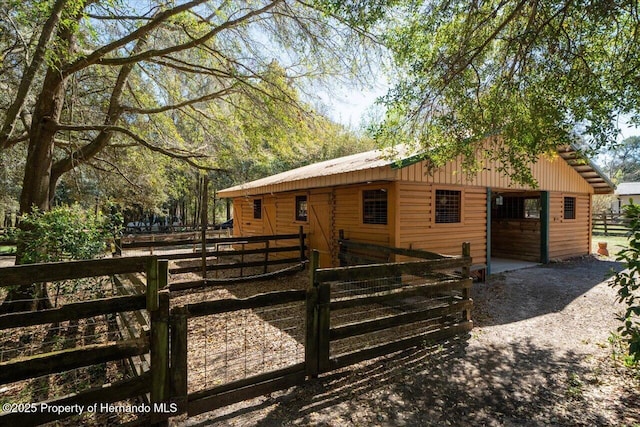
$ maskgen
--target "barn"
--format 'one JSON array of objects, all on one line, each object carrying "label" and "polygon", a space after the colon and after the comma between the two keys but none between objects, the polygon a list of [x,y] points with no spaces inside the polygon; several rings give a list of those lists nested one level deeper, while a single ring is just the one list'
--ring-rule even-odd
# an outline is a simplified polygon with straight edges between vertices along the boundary
[{"label": "barn", "polygon": [[375,150],[313,164],[219,191],[218,197],[233,199],[234,235],[242,236],[295,233],[302,226],[307,234],[310,247],[320,251],[320,265],[325,267],[338,265],[338,237],[341,229],[347,239],[402,248],[422,249],[447,254],[459,254],[462,241],[470,241],[475,270],[490,274],[492,260],[498,257],[543,263],[591,253],[591,195],[613,193],[614,186],[594,164],[580,156],[573,146],[562,147],[555,156],[542,156],[530,168],[538,184],[536,188],[521,184],[498,172],[498,165],[487,160],[482,170],[471,176],[462,170],[460,159],[453,160],[438,169],[428,171],[428,157],[416,155],[403,146],[391,150]]}]

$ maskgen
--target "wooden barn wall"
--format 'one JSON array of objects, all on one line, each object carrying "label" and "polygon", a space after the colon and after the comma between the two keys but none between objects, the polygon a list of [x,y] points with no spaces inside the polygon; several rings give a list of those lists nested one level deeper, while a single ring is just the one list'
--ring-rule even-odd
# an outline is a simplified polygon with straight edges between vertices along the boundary
[{"label": "wooden barn wall", "polygon": [[[398,198],[396,216],[397,227],[395,239],[398,247],[418,249],[452,255],[460,255],[462,243],[466,241],[471,242],[471,253],[474,265],[486,264],[486,189],[478,187],[468,187],[445,185],[433,185],[425,183],[411,182],[398,182],[396,185]],[[433,199],[436,189],[462,190],[462,223],[448,224],[435,224]]]},{"label": "wooden barn wall", "polygon": [[541,243],[540,232],[541,229],[539,220],[527,219],[497,219],[492,221],[491,228],[491,240],[492,248],[491,252],[494,257],[517,259],[534,262],[540,262],[541,259],[540,254]]},{"label": "wooden barn wall", "polygon": [[[468,185],[475,186],[496,188],[521,189],[526,190],[532,187],[515,182],[510,178],[498,173],[498,164],[487,160],[482,171],[470,177],[462,170],[460,158],[449,163],[429,174],[425,161],[410,165],[398,171],[400,181],[423,182],[438,184]],[[579,174],[560,157],[550,158],[542,156],[538,162],[532,166],[532,172],[539,185],[538,190],[551,191],[560,191],[591,194],[594,190]]]},{"label": "wooden barn wall", "polygon": [[[363,242],[387,246],[395,246],[393,230],[395,226],[396,210],[394,203],[395,197],[395,184],[386,182],[340,187],[334,190],[334,241],[337,242],[339,235],[339,230],[344,230],[345,238]],[[362,208],[363,190],[374,190],[384,188],[387,192],[387,224],[364,224]],[[334,258],[334,264],[338,259]]]},{"label": "wooden barn wall", "polygon": [[[301,224],[306,234],[309,247],[320,250],[320,267],[328,267],[337,264],[339,230],[345,230],[345,238],[371,243],[386,245],[393,245],[395,213],[393,201],[395,200],[394,184],[386,182],[346,186],[329,189],[314,189],[306,192],[296,191],[263,196],[263,220],[253,220],[253,197],[235,199],[235,218],[241,218],[240,226],[233,231],[236,236],[249,236],[263,234],[284,234],[297,233]],[[367,189],[387,189],[388,199],[387,224],[363,224],[362,215],[362,192]],[[307,195],[308,205],[308,221],[304,222],[295,220],[295,196]],[[280,245],[289,245],[292,241],[280,242]],[[274,253],[274,258],[280,256]],[[292,255],[286,253],[287,258]]]},{"label": "wooden barn wall", "polygon": [[[550,194],[550,213],[549,236],[549,257],[551,260],[556,259],[563,259],[575,256],[585,255],[590,253],[591,220],[591,199],[589,195],[584,194],[566,193],[555,192]],[[576,197],[576,219],[564,219],[564,197]]]}]

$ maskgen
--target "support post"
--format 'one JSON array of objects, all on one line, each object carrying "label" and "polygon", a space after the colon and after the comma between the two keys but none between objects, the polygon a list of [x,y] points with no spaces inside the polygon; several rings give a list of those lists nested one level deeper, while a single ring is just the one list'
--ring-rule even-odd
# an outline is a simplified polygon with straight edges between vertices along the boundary
[{"label": "support post", "polygon": [[166,404],[169,399],[169,307],[169,291],[163,291],[158,294],[159,301],[159,305],[158,309],[150,313],[151,317],[151,400],[153,406],[151,422],[155,425],[160,426],[167,425],[166,421],[169,416],[170,407]]},{"label": "support post", "polygon": [[[462,242],[462,253],[463,257],[471,259],[470,242]],[[470,278],[470,270],[471,260],[462,268],[462,277],[466,280]],[[464,301],[470,299],[470,288],[465,285],[462,289],[462,297]],[[469,321],[471,320],[471,310],[462,310],[462,316],[464,320]]]},{"label": "support post", "polygon": [[156,256],[150,258],[147,264],[147,277],[146,302],[147,310],[150,312],[156,311],[159,307],[158,290],[158,261]]},{"label": "support post", "polygon": [[305,254],[305,244],[304,231],[303,226],[299,226],[299,234],[300,254],[300,262],[302,262],[306,259]]},{"label": "support post", "polygon": [[306,329],[305,352],[306,373],[308,377],[315,378],[318,376],[318,300],[318,290],[316,282],[316,271],[318,267],[319,255],[318,251],[314,250],[310,252],[310,284],[307,290],[306,305]]},{"label": "support post", "polygon": [[187,326],[188,314],[185,307],[177,307],[172,310],[171,317],[171,356],[170,385],[172,401],[177,404],[178,414],[186,412],[187,408],[187,340],[188,324]]},{"label": "support post", "polygon": [[202,182],[201,221],[201,244],[202,258],[201,262],[202,272],[202,276],[206,281],[207,269],[207,259],[206,255],[207,249],[207,237],[206,233],[207,229],[208,213],[208,176],[204,175]]},{"label": "support post", "polygon": [[540,196],[541,206],[540,220],[541,224],[540,230],[541,235],[540,260],[543,264],[548,264],[550,260],[549,251],[549,240],[550,218],[550,195],[549,191],[542,191]]},{"label": "support post", "polygon": [[491,256],[492,242],[491,238],[492,232],[492,189],[488,187],[487,189],[486,204],[486,217],[487,215],[486,224],[486,262],[485,277],[485,281],[488,281],[488,279],[491,274]]},{"label": "support post", "polygon": [[122,239],[121,237],[117,237],[114,241],[115,249],[115,256],[122,256]]},{"label": "support post", "polygon": [[159,291],[167,288],[169,279],[169,269],[168,267],[169,261],[165,259],[159,259],[158,262],[158,289]]}]

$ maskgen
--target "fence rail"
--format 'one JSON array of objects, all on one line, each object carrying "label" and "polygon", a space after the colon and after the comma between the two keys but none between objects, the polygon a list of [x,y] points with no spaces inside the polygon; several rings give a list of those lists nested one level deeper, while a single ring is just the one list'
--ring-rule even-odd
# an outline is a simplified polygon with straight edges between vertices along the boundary
[{"label": "fence rail", "polygon": [[623,213],[595,213],[592,218],[592,232],[597,235],[612,236],[628,236],[630,232],[630,219],[625,217]]},{"label": "fence rail", "polygon": [[[464,243],[461,256],[449,256],[397,248],[379,249],[386,254],[410,258],[402,262],[349,266],[327,269],[317,269],[318,251],[312,251],[309,285],[307,289],[282,290],[240,298],[225,298],[170,307],[171,286],[168,282],[168,260],[159,260],[157,256],[109,259],[0,268],[0,286],[85,277],[96,274],[113,276],[114,296],[63,305],[51,309],[25,313],[10,313],[0,316],[0,331],[98,316],[113,316],[119,327],[121,339],[44,352],[40,354],[0,361],[0,385],[114,360],[130,361],[132,377],[48,400],[46,404],[82,405],[120,401],[135,397],[149,400],[151,411],[139,415],[137,422],[154,424],[185,412],[190,416],[302,383],[308,378],[367,359],[467,331],[472,328],[469,269],[471,261],[469,245]],[[45,402],[39,402],[33,414],[2,413],[0,424],[20,423],[37,424],[65,418],[69,413],[53,414],[44,410]],[[379,251],[375,245],[342,242],[344,254],[353,248]],[[296,233],[285,238],[301,238]],[[225,238],[224,243],[235,242]]]},{"label": "fence rail", "polygon": [[[105,343],[74,345],[70,348],[52,349],[43,346],[43,353],[10,358],[0,362],[0,385],[15,385],[22,381],[50,375],[65,379],[66,372],[122,360],[150,353],[152,362],[150,369],[135,376],[79,391],[65,396],[49,398],[45,401],[31,402],[33,411],[29,413],[7,412],[0,413],[0,425],[28,424],[33,425],[62,419],[74,414],[48,411],[47,407],[65,405],[69,406],[122,401],[150,394],[152,403],[164,401],[169,393],[161,385],[168,374],[168,363],[163,368],[163,354],[168,351],[168,337],[162,335],[162,331],[167,329],[168,311],[168,294],[159,293],[158,283],[164,282],[158,275],[158,257],[135,257],[133,258],[107,259],[13,266],[0,269],[0,288],[11,286],[29,286],[35,282],[46,282],[93,278],[99,276],[147,272],[145,290],[142,294],[92,299],[88,301],[66,303],[54,308],[35,311],[0,314],[0,331],[13,331],[18,335],[28,327],[40,327],[49,329],[63,322],[71,322],[69,328],[74,330],[81,319],[87,322],[87,331],[95,327],[97,318],[141,310],[150,311],[153,322],[150,333],[141,333],[117,340],[110,334]],[[139,420],[145,419],[150,414],[140,414]],[[158,314],[164,308],[167,319]],[[149,420],[157,419],[154,414]]]}]

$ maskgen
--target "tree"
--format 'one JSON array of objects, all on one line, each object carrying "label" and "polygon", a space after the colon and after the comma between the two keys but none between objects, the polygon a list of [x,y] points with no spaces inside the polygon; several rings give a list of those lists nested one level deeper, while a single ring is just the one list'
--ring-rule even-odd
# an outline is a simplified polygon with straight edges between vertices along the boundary
[{"label": "tree", "polygon": [[610,149],[608,153],[608,158],[605,162],[605,167],[609,175],[618,182],[633,182],[640,181],[640,136],[633,136],[623,140],[620,144],[617,144]]},{"label": "tree", "polygon": [[[437,0],[412,2],[399,13],[386,30],[385,40],[393,54],[399,81],[382,101],[389,108],[384,123],[374,129],[379,139],[394,142],[413,141],[428,149],[435,166],[459,154],[466,155],[468,168],[474,169],[482,155],[502,161],[504,171],[521,181],[533,182],[528,166],[542,153],[554,153],[557,146],[576,142],[580,138],[591,148],[614,144],[618,133],[616,118],[629,115],[631,123],[639,125],[640,85],[640,17],[637,0],[520,0],[460,1]],[[483,144],[488,144],[490,150],[484,151]]]},{"label": "tree", "polygon": [[[284,58],[287,77],[294,83],[325,75],[335,77],[358,67],[364,51],[362,47],[371,41],[365,29],[355,28],[332,16],[320,3],[278,0],[235,2],[198,0],[171,2],[154,1],[143,3],[118,0],[5,0],[0,11],[1,92],[0,99],[0,151],[25,149],[26,155],[18,205],[22,214],[50,210],[59,182],[82,165],[127,178],[121,167],[156,169],[148,177],[150,182],[166,176],[157,156],[140,155],[139,148],[206,170],[220,170],[215,155],[234,129],[225,124],[239,99],[248,99],[252,110],[259,111],[265,99],[254,96],[268,86],[276,93],[279,86],[270,82],[269,65],[275,57]],[[268,101],[297,107],[297,102],[283,92]],[[15,295],[37,294],[33,287],[23,287]],[[83,174],[82,185],[91,184],[91,175]],[[23,259],[24,244],[18,244],[18,260]],[[29,232],[26,222],[23,231]]]},{"label": "tree", "polygon": [[[205,135],[209,140],[199,143],[182,139],[176,129],[178,120],[215,121],[227,115],[231,98],[255,91],[259,82],[269,85],[269,74],[264,72],[274,57],[286,57],[288,77],[293,80],[348,71],[343,57],[349,53],[357,63],[362,42],[367,42],[364,31],[354,31],[336,19],[332,19],[317,5],[280,0],[251,2],[218,2],[199,0],[174,3],[151,2],[146,5],[116,1],[55,0],[10,1],[4,11],[2,27],[15,37],[2,42],[3,58],[1,73],[6,79],[11,97],[2,99],[0,122],[0,150],[20,144],[27,145],[25,172],[20,198],[20,211],[27,214],[33,207],[48,210],[57,185],[65,174],[82,164],[110,165],[103,153],[134,145],[189,163],[196,168],[219,169],[208,153],[220,135]],[[208,116],[202,107],[208,104],[217,105],[217,117]],[[296,104],[283,93],[279,101]]]}]

